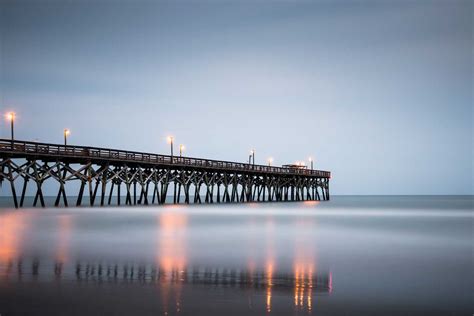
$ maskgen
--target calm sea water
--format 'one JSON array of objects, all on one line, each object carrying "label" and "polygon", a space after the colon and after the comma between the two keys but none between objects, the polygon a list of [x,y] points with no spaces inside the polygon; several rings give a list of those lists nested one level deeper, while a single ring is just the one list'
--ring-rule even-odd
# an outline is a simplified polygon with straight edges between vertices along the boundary
[{"label": "calm sea water", "polygon": [[0,208],[0,315],[204,315],[308,315],[469,315],[473,314],[473,197],[378,196],[350,197],[335,197],[328,202],[261,203],[256,204],[85,208],[12,209],[7,207]]}]

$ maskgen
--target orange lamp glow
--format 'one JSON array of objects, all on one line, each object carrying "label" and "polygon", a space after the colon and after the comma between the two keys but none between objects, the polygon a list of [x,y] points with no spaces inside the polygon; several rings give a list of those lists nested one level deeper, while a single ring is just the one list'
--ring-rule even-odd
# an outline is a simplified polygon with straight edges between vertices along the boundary
[{"label": "orange lamp glow", "polygon": [[13,112],[9,112],[6,114],[6,118],[10,121],[14,121],[15,119],[15,113]]}]

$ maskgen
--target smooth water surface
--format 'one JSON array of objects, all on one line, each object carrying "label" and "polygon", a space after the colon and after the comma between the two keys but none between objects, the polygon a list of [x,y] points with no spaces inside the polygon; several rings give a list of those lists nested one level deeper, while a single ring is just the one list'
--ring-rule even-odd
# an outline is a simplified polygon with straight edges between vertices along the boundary
[{"label": "smooth water surface", "polygon": [[473,197],[369,197],[336,197],[328,202],[260,203],[224,205],[180,205],[137,207],[14,209],[6,207],[0,210],[0,314],[4,316],[21,314],[34,315],[202,315],[290,315],[294,314],[335,315],[469,315],[473,314]]}]

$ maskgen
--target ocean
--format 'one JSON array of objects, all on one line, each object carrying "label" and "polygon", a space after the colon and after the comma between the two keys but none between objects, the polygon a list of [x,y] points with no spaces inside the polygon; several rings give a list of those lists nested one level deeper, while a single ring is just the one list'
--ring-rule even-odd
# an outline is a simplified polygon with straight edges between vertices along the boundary
[{"label": "ocean", "polygon": [[6,197],[0,200],[0,316],[16,315],[470,315],[474,312],[473,299],[473,196],[332,196],[328,202],[309,202],[140,206],[130,206],[12,209]]}]

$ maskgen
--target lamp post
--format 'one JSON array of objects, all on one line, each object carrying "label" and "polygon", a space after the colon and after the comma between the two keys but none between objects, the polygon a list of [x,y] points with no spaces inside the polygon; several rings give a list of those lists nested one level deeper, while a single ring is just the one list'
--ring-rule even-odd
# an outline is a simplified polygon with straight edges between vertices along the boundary
[{"label": "lamp post", "polygon": [[173,136],[169,136],[168,139],[169,144],[170,142],[170,147],[171,157],[173,157],[173,144],[174,138]]},{"label": "lamp post", "polygon": [[179,147],[180,153],[180,157],[182,157],[182,154],[185,149],[185,146],[182,144],[181,143]]},{"label": "lamp post", "polygon": [[11,128],[11,140],[12,146],[13,148],[14,138],[14,128],[15,114],[14,112],[10,112],[7,114],[7,118],[10,122]]},{"label": "lamp post", "polygon": [[[250,155],[252,159],[252,164],[255,165],[255,150],[253,149],[250,151]],[[250,158],[249,160],[249,165],[250,163]]]},{"label": "lamp post", "polygon": [[309,157],[308,159],[310,163],[311,167],[311,170],[313,170],[313,161],[314,161],[312,157]]},{"label": "lamp post", "polygon": [[70,134],[70,130],[68,129],[64,129],[64,145],[67,146],[67,138],[69,135]]},{"label": "lamp post", "polygon": [[268,161],[268,166],[272,166],[271,165],[273,161],[273,159],[271,156],[269,159],[268,157],[267,163]]}]

